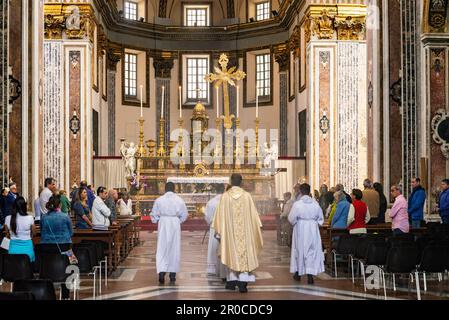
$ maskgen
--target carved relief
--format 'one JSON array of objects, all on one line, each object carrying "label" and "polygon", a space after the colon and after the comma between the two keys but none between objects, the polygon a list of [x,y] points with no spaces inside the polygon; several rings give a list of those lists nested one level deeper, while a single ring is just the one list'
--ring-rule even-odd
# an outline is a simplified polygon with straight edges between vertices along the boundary
[{"label": "carved relief", "polygon": [[361,21],[360,19],[355,19],[350,16],[343,19],[336,19],[335,23],[335,27],[337,30],[338,40],[363,40],[365,28],[365,21]]},{"label": "carved relief", "polygon": [[290,55],[287,43],[286,43],[279,45],[274,48],[274,56],[275,60],[279,65],[279,72],[288,71],[289,67],[289,63]]},{"label": "carved relief", "polygon": [[444,157],[449,160],[449,113],[443,109],[439,109],[436,113],[432,121],[431,125],[433,133],[432,137],[435,143],[441,145],[441,151]]},{"label": "carved relief", "polygon": [[64,33],[68,39],[81,39],[87,36],[93,43],[94,37],[94,33],[96,22],[93,14],[93,10],[90,4],[70,5],[72,4],[45,4],[44,10],[45,14],[44,23],[45,28],[44,33],[46,39],[62,39]]},{"label": "carved relief", "polygon": [[158,57],[160,58],[154,58],[153,66],[155,70],[156,79],[157,78],[170,78],[171,76],[171,70],[173,67],[174,62],[173,59],[169,59]]},{"label": "carved relief", "polygon": [[432,32],[444,32],[447,24],[446,22],[447,12],[448,0],[430,0],[429,7],[428,23],[429,23],[431,33]]},{"label": "carved relief", "polygon": [[342,40],[364,40],[366,31],[366,13],[355,16],[348,15],[348,12],[340,12],[338,7],[332,10],[329,8],[317,9],[311,8],[311,10],[307,15],[304,27],[306,39],[307,43],[313,38],[319,40],[333,39]]}]

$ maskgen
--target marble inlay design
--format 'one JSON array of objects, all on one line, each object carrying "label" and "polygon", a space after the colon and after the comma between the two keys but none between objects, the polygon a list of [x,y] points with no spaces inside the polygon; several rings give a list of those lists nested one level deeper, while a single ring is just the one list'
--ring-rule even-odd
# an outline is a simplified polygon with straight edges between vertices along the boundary
[{"label": "marble inlay design", "polygon": [[116,71],[108,69],[107,74],[107,92],[108,114],[108,156],[115,156],[115,117],[116,113],[115,106],[115,91],[116,85],[115,81]]},{"label": "marble inlay design", "polygon": [[[330,51],[326,50],[327,51],[320,51],[319,58],[318,72],[319,90],[318,102],[319,104],[317,107],[318,119],[322,119],[323,115],[329,118],[332,118],[330,113],[331,103],[331,98],[332,90],[336,90],[331,82],[331,69],[335,68],[334,64],[330,65]],[[330,161],[331,163],[330,136],[330,132],[327,132],[327,136],[323,135],[319,127],[320,127],[318,122],[317,127],[319,137],[317,142],[319,145],[319,172],[320,184],[327,184],[328,186],[332,183],[330,175],[331,166]]]},{"label": "marble inlay design", "polygon": [[[430,74],[429,81],[430,93],[429,97],[430,101],[429,120],[433,118],[438,110],[446,108],[446,100],[447,96],[446,85],[447,80],[446,79],[446,48],[430,48],[430,69],[429,67]],[[441,180],[445,178],[446,168],[446,160],[443,155],[440,146],[433,141],[431,135],[429,135],[430,153],[430,161],[429,165],[430,171],[430,186],[432,190],[438,188]],[[436,204],[433,200],[430,204],[432,209]]]},{"label": "marble inlay design", "polygon": [[42,124],[43,122],[43,173],[45,177],[54,177],[58,183],[61,183],[64,175],[63,153],[64,155],[63,130],[63,92],[62,83],[63,85],[62,72],[63,68],[62,61],[62,46],[61,42],[44,41],[44,82],[43,117]]},{"label": "marble inlay design", "polygon": [[286,72],[282,72],[280,75],[280,126],[279,130],[280,134],[279,141],[279,151],[280,156],[288,156],[288,129],[287,131],[288,125],[288,77]]},{"label": "marble inlay design", "polygon": [[[81,62],[80,64],[81,53],[79,50],[69,51],[69,112],[71,116],[75,111],[79,118],[81,118]],[[81,171],[81,135],[79,134],[76,139],[73,135],[70,135],[70,177],[69,183],[73,184],[74,182],[79,183],[81,179],[80,175]],[[81,126],[84,126],[83,121],[81,121]]]},{"label": "marble inlay design", "polygon": [[417,99],[418,63],[417,49],[418,43],[418,29],[417,22],[420,14],[416,12],[420,2],[416,0],[401,0],[401,17],[402,51],[402,75],[402,126],[403,166],[402,182],[404,194],[410,194],[410,179],[417,174],[418,162],[418,154],[417,145],[418,141],[417,130],[417,120],[418,112],[417,107],[418,103]]},{"label": "marble inlay design", "polygon": [[157,109],[156,114],[157,118],[156,123],[156,132],[157,142],[159,146],[159,140],[160,122],[162,102],[161,98],[162,94],[162,86],[166,87],[165,88],[164,101],[164,112],[163,116],[165,120],[164,135],[164,144],[168,151],[168,143],[170,140],[170,78],[164,79],[156,78],[156,103]]},{"label": "marble inlay design", "polygon": [[8,15],[9,1],[1,1],[0,8],[0,61],[0,138],[0,183],[5,184],[8,182],[7,146],[8,138],[8,98],[9,96],[7,82],[8,84]]},{"label": "marble inlay design", "polygon": [[346,190],[351,190],[358,186],[359,177],[357,168],[359,168],[359,152],[358,147],[360,137],[358,133],[359,118],[358,120],[359,107],[363,109],[363,105],[359,106],[358,101],[359,92],[358,87],[359,78],[358,73],[359,60],[358,53],[358,43],[346,43],[340,42],[338,48],[338,70],[337,93],[338,104],[337,111],[337,120],[338,127],[336,136],[337,156],[337,181],[345,186]]}]

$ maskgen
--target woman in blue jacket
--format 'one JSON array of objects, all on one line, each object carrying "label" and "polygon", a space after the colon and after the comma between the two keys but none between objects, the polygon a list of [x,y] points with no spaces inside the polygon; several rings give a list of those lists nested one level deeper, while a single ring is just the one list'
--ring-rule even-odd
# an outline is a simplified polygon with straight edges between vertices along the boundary
[{"label": "woman in blue jacket", "polygon": [[334,229],[346,229],[347,227],[348,214],[349,212],[350,204],[346,199],[345,194],[341,191],[337,191],[334,195],[335,200],[337,204],[336,210],[334,215],[332,219],[332,222],[331,227]]}]

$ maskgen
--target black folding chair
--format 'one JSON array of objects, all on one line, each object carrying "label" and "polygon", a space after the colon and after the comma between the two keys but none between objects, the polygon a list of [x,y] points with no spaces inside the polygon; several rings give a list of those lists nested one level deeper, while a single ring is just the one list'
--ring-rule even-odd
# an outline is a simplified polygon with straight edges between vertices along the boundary
[{"label": "black folding chair", "polygon": [[25,254],[7,254],[3,256],[2,279],[6,281],[11,283],[10,291],[12,292],[12,285],[14,281],[26,279],[33,279],[33,272],[31,262],[29,256]]},{"label": "black folding chair", "polygon": [[47,280],[41,279],[37,280],[33,279],[34,280],[18,280],[14,282],[13,287],[13,292],[31,292],[34,296],[36,300],[56,300],[56,296],[54,286],[52,280]]},{"label": "black folding chair", "polygon": [[393,281],[393,288],[396,292],[395,274],[409,274],[409,280],[412,278],[414,273],[416,280],[416,287],[418,300],[421,300],[421,297],[419,283],[419,277],[417,267],[417,260],[419,252],[417,246],[399,246],[399,247],[391,247],[388,253],[385,267],[380,269],[381,271],[384,289],[385,300],[387,299],[386,290],[385,274],[391,274]]}]

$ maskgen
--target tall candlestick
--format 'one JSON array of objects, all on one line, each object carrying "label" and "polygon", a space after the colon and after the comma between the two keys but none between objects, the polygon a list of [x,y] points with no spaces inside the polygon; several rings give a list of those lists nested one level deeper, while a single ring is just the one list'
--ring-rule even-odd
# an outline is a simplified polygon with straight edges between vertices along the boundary
[{"label": "tall candlestick", "polygon": [[179,86],[179,117],[181,120],[182,116],[182,88],[183,87]]},{"label": "tall candlestick", "polygon": [[236,86],[236,117],[239,118],[239,86]]},{"label": "tall candlestick", "polygon": [[162,90],[161,103],[161,119],[164,118],[164,102],[165,98],[164,100],[165,90],[165,86],[162,86]]},{"label": "tall candlestick", "polygon": [[258,118],[258,102],[259,90],[257,86],[256,87],[256,118]]},{"label": "tall candlestick", "polygon": [[218,86],[214,88],[216,88],[216,95],[217,111],[217,118],[219,118],[219,88]]},{"label": "tall candlestick", "polygon": [[140,117],[143,117],[143,85],[140,85],[140,99],[141,97],[140,106]]}]

